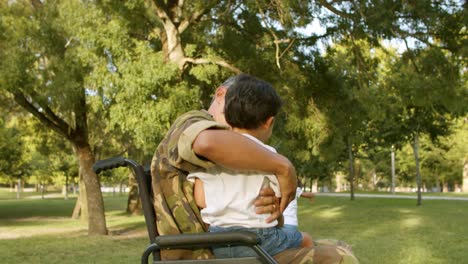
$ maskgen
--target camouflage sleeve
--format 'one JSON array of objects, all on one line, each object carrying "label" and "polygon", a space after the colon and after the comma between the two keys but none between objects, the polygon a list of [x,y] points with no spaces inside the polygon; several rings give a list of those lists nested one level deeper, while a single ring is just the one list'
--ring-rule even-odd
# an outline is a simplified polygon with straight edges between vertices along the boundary
[{"label": "camouflage sleeve", "polygon": [[227,129],[228,127],[214,121],[204,120],[203,121],[199,121],[187,127],[181,135],[179,139],[178,144],[179,156],[186,161],[203,168],[208,168],[214,166],[214,163],[208,160],[203,159],[196,155],[192,149],[192,145],[199,133],[207,129],[214,129],[212,128],[221,129]]}]

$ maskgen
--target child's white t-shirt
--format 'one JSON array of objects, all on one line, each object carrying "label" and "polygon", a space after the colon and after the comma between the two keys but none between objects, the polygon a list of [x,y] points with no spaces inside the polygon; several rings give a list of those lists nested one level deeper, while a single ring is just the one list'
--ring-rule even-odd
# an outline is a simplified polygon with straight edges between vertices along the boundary
[{"label": "child's white t-shirt", "polygon": [[[240,226],[248,228],[262,228],[273,227],[277,225],[277,220],[266,224],[266,219],[271,214],[259,214],[255,213],[254,201],[257,197],[262,187],[269,186],[274,190],[277,197],[280,197],[280,193],[278,181],[276,176],[253,171],[238,171],[218,166],[206,170],[206,172],[195,172],[188,175],[187,179],[192,182],[198,177],[203,183],[205,195],[206,208],[201,210],[201,217],[205,223],[215,226],[223,227]],[[274,148],[263,143],[256,138],[247,134],[242,134],[273,152],[277,153]]]},{"label": "child's white t-shirt", "polygon": [[303,191],[302,189],[298,187],[296,191],[296,198],[292,201],[289,204],[283,213],[284,220],[284,224],[293,225],[298,226],[298,220],[297,215],[298,205],[297,200],[301,195]]}]

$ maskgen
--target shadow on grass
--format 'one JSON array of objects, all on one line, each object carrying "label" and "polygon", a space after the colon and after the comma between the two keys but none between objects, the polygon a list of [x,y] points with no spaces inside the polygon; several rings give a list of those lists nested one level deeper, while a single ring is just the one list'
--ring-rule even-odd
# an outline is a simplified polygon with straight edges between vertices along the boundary
[{"label": "shadow on grass", "polygon": [[[60,226],[55,226],[49,221],[38,221],[36,222],[24,222],[21,224],[4,225],[6,222],[1,222],[3,227],[9,228],[9,232],[2,232],[5,234],[0,234],[0,241],[4,239],[15,239],[23,237],[33,237],[57,235],[60,236],[80,236],[87,235],[87,228],[86,224],[69,223],[68,225],[60,224]],[[110,236],[120,239],[140,237],[147,237],[146,225],[141,222],[134,222],[132,223],[124,223],[117,225],[109,226],[108,229]]]},{"label": "shadow on grass", "polygon": [[75,199],[66,200],[60,199],[45,199],[43,200],[6,200],[0,201],[0,219],[13,219],[35,217],[70,217],[75,203]]},{"label": "shadow on grass", "polygon": [[79,221],[77,220],[73,220],[69,218],[43,217],[28,217],[30,218],[14,219],[5,219],[0,221],[2,227],[6,227],[17,228],[25,227],[29,228],[50,226],[54,225],[61,227],[72,226],[76,226]]},{"label": "shadow on grass", "polygon": [[[11,219],[0,219],[0,240],[7,239],[16,239],[24,237],[64,236],[85,235],[87,234],[87,224],[83,222],[69,218],[59,217],[27,217],[29,218]],[[112,215],[106,215],[106,221],[110,236],[120,239],[143,237],[147,236],[145,223],[143,217],[126,215],[127,214],[115,213]]]},{"label": "shadow on grass", "polygon": [[[123,216],[121,217],[128,216],[135,216],[137,217],[141,215],[134,215],[133,215],[129,213],[125,210],[116,210],[112,211],[106,211],[106,215],[113,216]],[[143,216],[143,215],[140,216],[144,217]]]},{"label": "shadow on grass", "polygon": [[[0,220],[5,219],[18,219],[34,217],[71,217],[76,202],[76,198],[65,200],[62,198],[47,198],[45,199],[31,199],[9,200],[0,200]],[[119,211],[119,213],[125,214],[127,196],[109,196],[111,197],[104,196],[104,203],[106,212],[113,211]]]},{"label": "shadow on grass", "polygon": [[147,237],[147,231],[146,226],[144,222],[133,222],[131,223],[124,223],[116,225],[109,227],[109,234],[112,236],[135,237],[138,237],[143,236]]}]

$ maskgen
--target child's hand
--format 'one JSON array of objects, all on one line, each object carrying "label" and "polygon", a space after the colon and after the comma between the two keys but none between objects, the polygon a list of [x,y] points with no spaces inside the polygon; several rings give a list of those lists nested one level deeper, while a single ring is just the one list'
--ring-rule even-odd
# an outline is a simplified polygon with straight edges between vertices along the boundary
[{"label": "child's hand", "polygon": [[309,199],[309,202],[312,203],[313,203],[315,198],[315,194],[311,192],[303,192],[302,194],[301,192],[301,197],[303,197]]}]

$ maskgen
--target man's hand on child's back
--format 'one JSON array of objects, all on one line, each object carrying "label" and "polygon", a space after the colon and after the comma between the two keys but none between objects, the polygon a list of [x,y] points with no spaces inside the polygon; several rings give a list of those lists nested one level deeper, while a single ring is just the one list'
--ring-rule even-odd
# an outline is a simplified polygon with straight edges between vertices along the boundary
[{"label": "man's hand on child's back", "polygon": [[262,214],[271,213],[271,217],[270,215],[266,220],[267,224],[273,221],[278,219],[281,215],[281,213],[279,209],[280,207],[280,203],[279,198],[275,196],[275,193],[273,189],[269,187],[262,189],[258,197],[255,201],[254,204],[256,208],[256,213],[258,214]]}]

